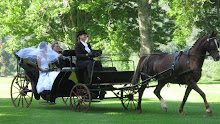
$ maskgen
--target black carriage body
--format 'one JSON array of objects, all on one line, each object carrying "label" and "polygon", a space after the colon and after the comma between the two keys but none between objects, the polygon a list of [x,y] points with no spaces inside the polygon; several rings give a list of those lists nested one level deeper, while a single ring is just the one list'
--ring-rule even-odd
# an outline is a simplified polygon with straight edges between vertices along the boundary
[{"label": "black carriage body", "polygon": [[[45,98],[47,97],[43,95],[49,95],[47,94],[43,94],[41,95],[43,99],[53,102],[55,102],[55,99],[58,97],[65,97],[69,96],[69,95],[71,88],[76,84],[74,83],[78,83],[76,76],[74,67],[72,67],[72,69],[66,69],[61,71],[58,75],[54,81],[51,91],[49,92],[50,98],[49,100]],[[34,94],[36,100],[39,100],[40,98],[40,94],[38,94],[36,88],[39,76],[39,70],[37,65],[37,61],[33,59],[24,59],[20,58],[15,54],[14,54],[16,57],[18,61],[18,65],[22,68],[24,69],[24,73],[29,77],[31,81],[32,91]],[[20,69],[17,69],[18,72],[20,72]],[[70,51],[69,51],[70,53],[72,52]],[[69,64],[64,64],[67,65]],[[74,64],[72,65],[74,66]]]},{"label": "black carriage body", "polygon": [[[84,77],[85,82],[78,82],[77,76],[81,74],[79,73],[79,69],[75,67],[75,63],[72,63],[73,59],[76,55],[74,50],[64,50],[62,53],[64,57],[70,58],[69,59],[69,64],[66,63],[65,65],[58,75],[54,81],[51,91],[46,94],[38,94],[36,88],[38,80],[39,74],[39,69],[38,69],[36,60],[24,59],[20,59],[17,55],[18,65],[23,68],[25,73],[31,80],[32,87],[32,91],[34,95],[36,100],[40,100],[40,96],[44,99],[51,102],[55,102],[56,98],[61,97],[70,97],[70,100],[74,91],[74,88],[77,88],[78,84],[84,84],[79,86],[81,87],[79,88],[88,88],[87,94],[91,94],[91,98],[94,99],[103,99],[105,98],[100,95],[102,95],[102,91],[111,91],[117,96],[115,97],[110,97],[113,98],[118,98],[122,101],[122,105],[127,109],[127,107],[125,107],[123,102],[123,98],[128,97],[123,92],[128,89],[120,88],[116,88],[113,86],[118,85],[116,86],[121,85],[126,86],[124,85],[130,84],[134,71],[117,71],[115,67],[103,67],[103,71],[93,71],[92,74],[92,78],[89,82],[88,80],[88,76],[89,75],[85,76]],[[84,74],[87,75],[86,70],[83,70]],[[118,91],[121,93],[114,93],[114,91]],[[96,51],[100,53],[102,52],[100,51]],[[19,68],[18,71],[19,73]]]},{"label": "black carriage body", "polygon": [[98,72],[93,72],[92,83],[93,85],[97,84],[98,86],[98,84],[103,85],[113,85],[122,84],[126,84],[132,81],[131,80],[131,79],[134,73],[134,71],[96,71]]}]

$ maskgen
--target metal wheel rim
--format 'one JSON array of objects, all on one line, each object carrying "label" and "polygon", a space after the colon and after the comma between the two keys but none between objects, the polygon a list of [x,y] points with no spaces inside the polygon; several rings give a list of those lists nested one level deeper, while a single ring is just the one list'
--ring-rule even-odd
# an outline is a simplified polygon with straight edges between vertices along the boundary
[{"label": "metal wheel rim", "polygon": [[86,85],[82,84],[78,84],[76,85],[72,88],[72,89],[70,93],[70,104],[72,108],[75,112],[88,112],[89,108],[90,108],[91,100],[91,95],[89,90]]},{"label": "metal wheel rim", "polygon": [[11,85],[11,89],[10,94],[11,92],[11,98],[12,102],[15,107],[23,107],[28,108],[30,105],[32,101],[33,95],[31,83],[31,82],[30,78],[25,74],[21,73],[17,75],[16,75],[13,80]]}]

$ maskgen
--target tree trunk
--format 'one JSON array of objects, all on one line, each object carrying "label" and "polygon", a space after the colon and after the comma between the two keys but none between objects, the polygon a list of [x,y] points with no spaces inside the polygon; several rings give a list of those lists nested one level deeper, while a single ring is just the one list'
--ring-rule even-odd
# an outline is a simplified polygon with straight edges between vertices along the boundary
[{"label": "tree trunk", "polygon": [[[78,13],[77,7],[78,5],[77,0],[75,3],[77,4],[75,5],[72,13],[71,14],[71,18],[70,16],[72,25],[72,27],[70,28],[74,29],[75,28],[76,29],[77,25],[78,27],[77,22],[77,11]],[[76,36],[76,31],[77,30],[72,30],[71,33],[71,38],[74,45],[75,45],[75,44],[77,41],[77,36],[76,38],[77,34]]]},{"label": "tree trunk", "polygon": [[217,12],[218,22],[220,22],[220,1],[218,0],[217,1]]},{"label": "tree trunk", "polygon": [[153,47],[152,32],[151,15],[151,6],[152,0],[137,0],[138,8],[138,19],[139,23],[140,39],[141,46],[140,51],[140,55],[148,54],[153,53]]}]

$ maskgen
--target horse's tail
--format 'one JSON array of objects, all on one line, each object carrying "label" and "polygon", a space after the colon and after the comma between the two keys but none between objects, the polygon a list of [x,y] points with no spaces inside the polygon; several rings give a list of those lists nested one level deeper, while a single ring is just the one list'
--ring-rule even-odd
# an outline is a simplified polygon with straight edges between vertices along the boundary
[{"label": "horse's tail", "polygon": [[148,56],[141,56],[141,58],[140,58],[137,66],[136,71],[135,71],[131,81],[131,84],[137,84],[140,78],[140,72],[142,68],[142,64],[143,60]]}]

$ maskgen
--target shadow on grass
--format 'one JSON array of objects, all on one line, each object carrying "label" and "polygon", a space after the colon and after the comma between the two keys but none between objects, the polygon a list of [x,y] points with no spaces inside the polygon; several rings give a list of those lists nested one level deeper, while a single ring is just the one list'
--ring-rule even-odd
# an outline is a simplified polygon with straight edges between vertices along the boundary
[{"label": "shadow on grass", "polygon": [[220,84],[220,81],[199,81],[198,84]]},{"label": "shadow on grass", "polygon": [[107,124],[116,123],[150,123],[183,123],[183,124],[195,122],[198,123],[216,123],[220,122],[220,108],[219,103],[212,103],[210,104],[213,111],[213,116],[208,116],[205,112],[205,108],[203,103],[186,103],[184,110],[186,113],[185,117],[178,114],[178,109],[181,102],[179,101],[167,101],[168,108],[168,112],[162,111],[160,103],[157,99],[150,99],[144,98],[143,100],[142,107],[143,113],[141,114],[134,110],[125,110],[118,99],[112,99],[104,100],[98,103],[92,103],[88,113],[77,112],[73,112],[73,111],[69,105],[67,107],[61,100],[57,100],[57,104],[53,105],[40,105],[38,102],[42,100],[33,100],[29,108],[15,108],[12,103],[10,98],[0,98],[0,123],[31,123],[29,122],[38,123],[83,123],[81,124],[88,123],[92,124],[103,123]]},{"label": "shadow on grass", "polygon": [[[66,106],[60,99],[55,105],[40,105],[38,102],[41,100],[33,100],[29,108],[16,108],[14,107],[10,98],[0,98],[0,117],[3,116],[21,116],[20,114],[24,115],[27,114],[28,116],[28,113],[33,111],[38,113],[42,112],[44,113],[49,111],[52,112],[56,112],[58,111],[62,113],[72,113],[70,112],[77,113],[82,113],[80,112],[73,112],[72,107],[71,109],[70,105]],[[89,110],[88,113],[97,114],[104,113],[104,114],[108,113],[127,114],[137,114],[139,113],[135,110],[125,110],[121,103],[118,99],[108,99],[98,103],[96,102],[94,103],[92,102]],[[178,115],[178,109],[181,103],[181,101],[166,101],[168,106],[168,112],[164,112],[161,107],[160,102],[156,99],[152,99],[144,98],[142,103],[142,107],[143,113],[139,115],[151,114],[160,115],[167,115],[165,114],[172,115]],[[192,102],[194,103],[186,102],[184,109],[184,112],[188,115],[206,115],[205,110],[204,103],[200,103]],[[220,116],[220,108],[219,103],[215,102],[217,103],[212,102],[210,105],[214,115],[216,115]]]}]

